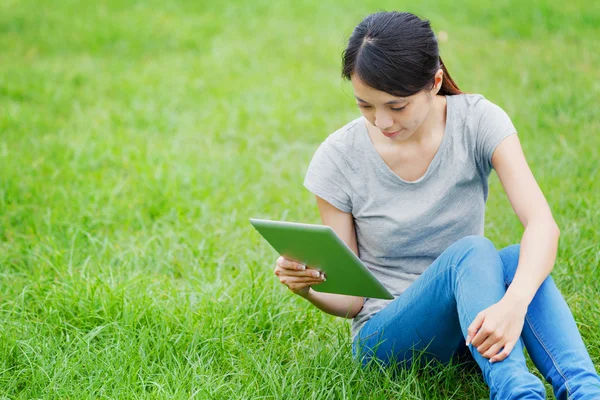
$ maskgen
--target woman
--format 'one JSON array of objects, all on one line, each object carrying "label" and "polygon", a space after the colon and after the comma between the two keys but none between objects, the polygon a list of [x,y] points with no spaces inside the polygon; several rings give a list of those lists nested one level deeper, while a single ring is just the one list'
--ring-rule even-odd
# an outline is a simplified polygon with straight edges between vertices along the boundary
[{"label": "woman", "polygon": [[[327,137],[315,153],[307,172],[304,184],[315,195],[323,223],[332,227],[396,298],[384,300],[320,293],[309,288],[325,279],[319,272],[280,257],[274,270],[281,282],[328,314],[352,318],[353,354],[365,364],[374,358],[385,363],[411,362],[416,350],[444,363],[469,349],[490,388],[490,398],[546,398],[543,383],[527,369],[523,351],[525,346],[537,368],[552,386],[558,399],[600,398],[600,380],[568,307],[549,274],[555,262],[559,232],[549,207],[525,160],[515,128],[505,111],[480,95],[462,93],[449,75],[439,55],[438,44],[429,22],[409,13],[383,12],[367,16],[355,29],[343,54],[343,77],[351,81],[361,116]],[[525,231],[520,243],[498,251],[483,234],[489,175],[494,168]]]}]

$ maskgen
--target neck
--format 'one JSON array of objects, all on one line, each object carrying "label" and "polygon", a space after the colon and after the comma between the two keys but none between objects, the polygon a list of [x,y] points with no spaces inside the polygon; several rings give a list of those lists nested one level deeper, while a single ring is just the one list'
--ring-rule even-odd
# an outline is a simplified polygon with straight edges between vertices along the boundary
[{"label": "neck", "polygon": [[426,119],[423,122],[410,138],[405,141],[406,144],[419,146],[431,141],[431,140],[439,135],[439,127],[444,125],[443,123],[446,117],[446,100],[445,96],[436,96],[432,100],[432,104]]}]

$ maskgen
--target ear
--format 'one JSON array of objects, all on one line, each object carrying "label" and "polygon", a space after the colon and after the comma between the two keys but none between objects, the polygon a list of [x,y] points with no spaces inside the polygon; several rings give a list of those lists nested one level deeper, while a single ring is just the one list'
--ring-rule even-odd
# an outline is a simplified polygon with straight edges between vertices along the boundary
[{"label": "ear", "polygon": [[443,81],[443,70],[439,69],[436,73],[434,77],[434,79],[433,94],[436,95],[441,89]]}]

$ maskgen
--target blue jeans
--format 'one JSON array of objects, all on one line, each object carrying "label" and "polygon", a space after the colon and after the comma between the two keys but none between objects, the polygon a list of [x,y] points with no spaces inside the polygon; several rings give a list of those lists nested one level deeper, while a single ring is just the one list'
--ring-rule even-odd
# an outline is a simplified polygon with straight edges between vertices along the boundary
[{"label": "blue jeans", "polygon": [[[435,359],[445,364],[467,349],[465,345],[466,331],[478,313],[501,300],[512,281],[518,264],[520,245],[513,245],[499,251],[484,236],[469,236],[457,241],[447,249],[398,297],[364,324],[352,345],[353,357],[360,357],[363,367],[374,357],[385,365],[390,363],[410,365],[417,353],[419,361]],[[581,338],[572,314],[552,278],[548,276],[538,290],[528,308],[521,337],[508,357],[491,365],[472,344],[468,346],[472,357],[478,365],[489,388],[491,399],[545,399],[545,389],[542,381],[528,371],[524,354],[524,346],[543,377],[551,384],[557,399],[600,399],[600,379]]]}]

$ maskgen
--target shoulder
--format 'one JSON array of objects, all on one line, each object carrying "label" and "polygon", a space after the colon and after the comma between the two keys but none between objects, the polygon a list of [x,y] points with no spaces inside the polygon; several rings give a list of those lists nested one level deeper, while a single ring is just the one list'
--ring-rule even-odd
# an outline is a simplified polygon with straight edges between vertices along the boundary
[{"label": "shoulder", "polygon": [[459,95],[453,96],[452,102],[459,111],[457,114],[461,116],[467,129],[472,132],[476,132],[480,129],[485,129],[491,125],[500,124],[505,124],[511,119],[502,107],[486,98],[484,95],[476,93],[466,93]]},{"label": "shoulder", "polygon": [[491,101],[481,94],[464,94],[464,101],[467,107],[468,116],[477,123],[490,118],[494,119],[500,116],[505,116],[506,114],[503,108]]},{"label": "shoulder", "polygon": [[476,93],[464,93],[459,95],[450,96],[452,101],[456,108],[460,110],[462,114],[466,117],[471,117],[481,115],[482,112],[492,104],[484,95]]},{"label": "shoulder", "polygon": [[347,123],[346,124],[327,136],[321,146],[326,147],[328,150],[333,151],[337,150],[345,153],[354,149],[360,150],[360,136],[363,132],[361,131],[365,129],[364,122],[362,116]]},{"label": "shoulder", "polygon": [[346,169],[346,166],[351,163],[351,160],[355,159],[357,154],[363,153],[360,142],[361,128],[365,130],[364,121],[361,116],[347,123],[330,134],[321,142],[313,156],[312,163],[321,166],[335,164],[341,169]]}]

